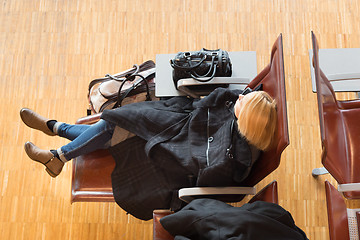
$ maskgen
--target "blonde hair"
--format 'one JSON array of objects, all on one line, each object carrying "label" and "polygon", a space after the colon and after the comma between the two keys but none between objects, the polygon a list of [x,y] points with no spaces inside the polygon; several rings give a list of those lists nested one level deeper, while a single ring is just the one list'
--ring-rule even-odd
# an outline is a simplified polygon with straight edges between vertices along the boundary
[{"label": "blonde hair", "polygon": [[261,150],[266,150],[271,147],[272,143],[274,137],[277,124],[276,102],[269,94],[263,91],[256,91],[248,94],[243,97],[241,106],[237,122],[239,132],[247,139],[249,143]]}]

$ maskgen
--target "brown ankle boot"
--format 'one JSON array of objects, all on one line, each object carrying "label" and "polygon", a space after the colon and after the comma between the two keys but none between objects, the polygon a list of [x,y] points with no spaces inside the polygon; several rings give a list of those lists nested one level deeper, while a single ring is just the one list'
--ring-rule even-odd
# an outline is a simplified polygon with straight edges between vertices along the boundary
[{"label": "brown ankle boot", "polygon": [[41,163],[46,166],[46,170],[48,174],[52,177],[54,177],[58,176],[61,172],[64,165],[64,164],[61,160],[57,158],[48,150],[43,150],[39,148],[32,143],[30,142],[26,142],[24,148],[25,146],[25,151],[29,157],[33,160]]},{"label": "brown ankle boot", "polygon": [[22,120],[28,127],[39,130],[50,136],[55,136],[56,134],[54,133],[48,128],[47,123],[50,120],[44,117],[43,117],[30,109],[26,108],[22,108],[20,111],[20,116]]}]

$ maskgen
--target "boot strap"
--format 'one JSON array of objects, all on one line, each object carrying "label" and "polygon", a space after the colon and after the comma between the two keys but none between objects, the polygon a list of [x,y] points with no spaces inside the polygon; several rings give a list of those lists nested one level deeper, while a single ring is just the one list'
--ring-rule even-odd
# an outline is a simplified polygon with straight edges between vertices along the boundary
[{"label": "boot strap", "polygon": [[56,155],[52,155],[54,156],[45,163],[44,164],[45,166],[50,162],[53,160],[54,160],[55,156]]}]

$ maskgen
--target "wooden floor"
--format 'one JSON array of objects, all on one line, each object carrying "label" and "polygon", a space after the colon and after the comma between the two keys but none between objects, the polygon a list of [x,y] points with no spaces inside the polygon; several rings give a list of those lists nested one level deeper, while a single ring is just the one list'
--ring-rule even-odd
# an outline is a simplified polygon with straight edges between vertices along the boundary
[{"label": "wooden floor", "polygon": [[[337,48],[360,47],[359,2],[352,0],[325,0],[321,1],[307,0],[268,0],[123,0],[119,1],[77,0],[2,0],[0,6],[0,115],[0,239],[53,239],[152,239],[152,221],[143,222],[128,215],[114,203],[80,203],[70,204],[71,164],[67,164],[60,176],[55,179],[49,177],[42,166],[29,160],[23,149],[23,144],[30,140],[45,149],[56,148],[68,142],[57,137],[49,137],[25,127],[20,121],[19,110],[23,107],[29,107],[48,117],[72,123],[78,118],[86,114],[87,102],[87,85],[91,79],[120,71],[149,59],[155,59],[156,54],[198,49],[205,47],[210,49],[221,48],[230,51],[256,51],[258,72],[269,63],[271,46],[279,34],[283,33],[290,145],[283,154],[281,165],[275,172],[258,184],[258,190],[274,179],[278,180],[280,205],[292,213],[297,225],[304,230],[310,239],[323,240],[328,239],[327,217],[324,187],[325,178],[336,184],[330,176],[323,176],[316,179],[312,178],[311,171],[314,167],[320,167],[321,150],[316,95],[312,93],[308,54],[311,47],[310,30],[315,31],[321,48]],[[354,94],[340,94],[340,98],[353,98]]]}]

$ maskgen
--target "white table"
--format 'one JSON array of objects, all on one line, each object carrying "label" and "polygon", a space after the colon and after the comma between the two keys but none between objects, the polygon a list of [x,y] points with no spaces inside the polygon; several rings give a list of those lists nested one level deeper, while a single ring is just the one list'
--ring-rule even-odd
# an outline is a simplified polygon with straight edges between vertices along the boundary
[{"label": "white table", "polygon": [[[229,56],[232,63],[232,77],[230,77],[230,80],[237,80],[238,84],[231,84],[228,88],[237,88],[244,89],[247,85],[257,74],[256,51],[244,51],[242,52],[229,52]],[[177,54],[157,54],[156,57],[156,76],[155,95],[158,97],[181,96],[187,95],[185,93],[177,90],[174,85],[172,78],[172,68],[169,62]],[[214,80],[218,79],[215,76]],[[220,77],[219,80],[223,80]]]},{"label": "white table", "polygon": [[[360,48],[340,48],[338,49],[319,49],[319,63],[320,67],[331,83],[335,92],[360,92]],[[312,88],[313,92],[316,92],[316,86],[314,68],[312,63],[313,61],[313,52],[312,48],[309,52],[310,64],[312,83]]]}]

